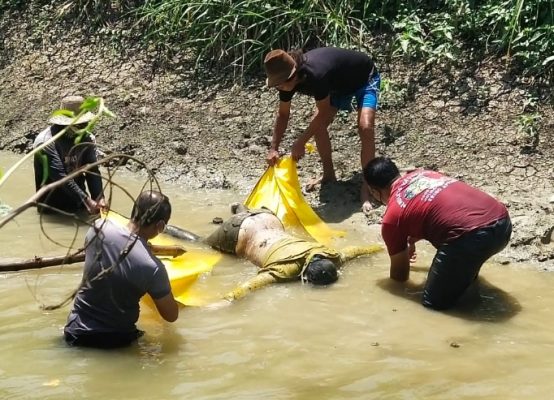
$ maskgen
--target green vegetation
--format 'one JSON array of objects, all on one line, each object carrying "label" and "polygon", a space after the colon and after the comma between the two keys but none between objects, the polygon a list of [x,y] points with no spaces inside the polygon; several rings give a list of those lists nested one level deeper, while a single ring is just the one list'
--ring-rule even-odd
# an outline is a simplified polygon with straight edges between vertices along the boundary
[{"label": "green vegetation", "polygon": [[[463,64],[468,58],[503,57],[507,65],[524,74],[552,79],[554,67],[554,2],[550,0],[281,0],[274,1],[262,0],[75,0],[56,7],[64,18],[80,19],[95,29],[99,26],[109,27],[123,19],[142,40],[167,54],[191,50],[197,65],[214,65],[238,68],[241,73],[259,69],[264,54],[271,48],[291,48],[333,45],[355,48],[390,49],[385,55],[436,64]],[[49,3],[44,1],[0,0],[0,9],[12,7],[22,8],[34,3]]]}]

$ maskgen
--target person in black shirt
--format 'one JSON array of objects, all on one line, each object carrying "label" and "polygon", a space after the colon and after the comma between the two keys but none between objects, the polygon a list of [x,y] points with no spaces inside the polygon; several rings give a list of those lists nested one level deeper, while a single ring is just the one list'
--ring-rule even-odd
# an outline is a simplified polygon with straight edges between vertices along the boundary
[{"label": "person in black shirt", "polygon": [[[76,131],[85,128],[88,123],[95,115],[88,111],[73,122],[74,118],[63,115],[52,116],[49,121],[52,125],[39,133],[34,142],[34,149],[67,127],[65,134],[39,151],[34,160],[35,187],[37,191],[44,185],[60,180],[79,168],[97,161],[95,141],[91,134],[84,135],[79,144],[75,144]],[[91,214],[98,214],[100,209],[106,207],[103,192],[102,180],[98,166],[67,182],[63,185],[46,193],[38,202],[47,206],[39,204],[38,211],[42,213],[54,211],[49,207],[72,213],[84,210]],[[84,99],[79,96],[69,96],[62,100],[61,109],[72,111],[76,116]],[[90,193],[86,191],[85,182]],[[45,156],[47,169],[45,168]]]},{"label": "person in black shirt", "polygon": [[[332,157],[328,127],[333,121],[338,110],[352,111],[352,99],[356,98],[358,113],[358,129],[361,141],[361,160],[362,168],[375,157],[374,128],[380,82],[380,76],[372,59],[364,53],[340,48],[326,47],[314,49],[305,53],[299,50],[288,53],[283,50],[273,50],[266,55],[264,62],[267,78],[267,86],[278,88],[280,102],[274,127],[271,145],[267,158],[269,165],[274,165],[279,157],[278,149],[287,127],[290,115],[291,101],[296,91],[314,97],[316,104],[316,110],[306,132],[296,139],[291,150],[292,159],[298,160],[304,156],[306,144],[313,135],[323,166],[323,175],[321,180],[313,181],[312,185],[322,182],[336,181]],[[361,197],[363,204],[361,209],[365,212],[371,209],[369,188],[362,182]]]}]

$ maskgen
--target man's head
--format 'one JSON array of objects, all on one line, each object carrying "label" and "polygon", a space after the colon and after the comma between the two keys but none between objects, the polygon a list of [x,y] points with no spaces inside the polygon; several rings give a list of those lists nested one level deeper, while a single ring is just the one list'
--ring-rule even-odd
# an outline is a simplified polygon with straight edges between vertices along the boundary
[{"label": "man's head", "polygon": [[264,65],[267,76],[267,87],[277,87],[281,90],[288,90],[288,88],[281,88],[281,85],[283,85],[292,78],[293,78],[297,70],[297,66],[293,57],[283,50],[278,49],[270,51],[264,58]]},{"label": "man's head", "polygon": [[139,229],[141,236],[145,236],[149,239],[155,236],[163,231],[169,220],[171,215],[171,206],[168,197],[157,191],[143,191],[137,198],[132,209],[131,222]]},{"label": "man's head", "polygon": [[316,285],[326,285],[335,282],[338,278],[338,269],[334,262],[329,259],[319,255],[315,255],[304,269],[301,278],[306,281]]},{"label": "man's head", "polygon": [[391,159],[387,157],[376,157],[365,166],[363,172],[364,178],[370,189],[371,193],[374,198],[384,204],[388,198],[388,194],[390,193],[390,186],[400,175],[397,167]]}]

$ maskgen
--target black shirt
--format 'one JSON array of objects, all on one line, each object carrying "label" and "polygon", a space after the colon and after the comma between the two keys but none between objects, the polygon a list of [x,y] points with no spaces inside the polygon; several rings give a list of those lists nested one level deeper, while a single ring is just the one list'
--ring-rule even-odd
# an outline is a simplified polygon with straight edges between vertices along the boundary
[{"label": "black shirt", "polygon": [[[90,135],[86,135],[81,141],[82,145],[75,147],[74,138],[66,134],[44,148],[39,155],[35,156],[34,165],[36,191],[42,187],[42,182],[45,171],[47,175],[45,185],[59,180],[86,164],[91,164],[97,162],[96,148]],[[39,201],[68,212],[73,212],[84,208],[84,202],[88,195],[86,191],[85,182],[88,187],[91,199],[98,200],[102,195],[102,181],[98,167],[90,169],[90,173],[84,173],[76,177],[60,187],[44,195]],[[52,131],[53,127],[49,127],[40,133],[35,140],[34,147],[38,146],[54,136],[59,130]],[[47,173],[44,168],[41,157],[46,155],[48,164]],[[39,211],[43,209],[39,206]]]},{"label": "black shirt", "polygon": [[304,53],[305,61],[296,73],[301,81],[291,92],[279,91],[279,97],[282,102],[289,102],[297,91],[314,97],[317,102],[332,94],[347,95],[353,93],[367,83],[374,69],[374,63],[369,56],[363,53],[351,50],[329,47],[322,47]]}]

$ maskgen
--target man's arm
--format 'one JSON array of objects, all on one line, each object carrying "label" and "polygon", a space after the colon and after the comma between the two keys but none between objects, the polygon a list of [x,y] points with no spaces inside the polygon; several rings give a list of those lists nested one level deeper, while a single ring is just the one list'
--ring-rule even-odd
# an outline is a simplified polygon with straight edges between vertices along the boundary
[{"label": "man's arm", "polygon": [[327,96],[321,100],[316,101],[316,110],[308,127],[304,133],[299,137],[297,138],[292,147],[291,154],[293,159],[298,160],[304,156],[305,152],[305,144],[318,132],[324,131],[331,123],[336,113],[336,109],[330,105],[330,96]]},{"label": "man's arm", "polygon": [[383,247],[379,245],[371,245],[367,246],[349,246],[340,251],[341,255],[341,264],[344,264],[346,262],[358,257],[372,254],[383,250]]},{"label": "man's arm", "polygon": [[270,149],[267,156],[267,161],[270,165],[274,165],[277,161],[279,157],[278,150],[283,137],[288,125],[290,114],[291,102],[280,101],[275,122],[274,124],[271,144]]},{"label": "man's arm", "polygon": [[173,322],[177,320],[179,312],[178,305],[174,298],[172,292],[171,292],[165,296],[158,299],[153,299],[154,302],[159,313],[163,319],[169,322]]},{"label": "man's arm", "polygon": [[271,273],[267,272],[261,272],[254,277],[241,284],[230,292],[225,295],[224,298],[225,300],[232,301],[240,299],[244,297],[249,293],[253,291],[264,287],[270,284],[277,282],[277,280]]},{"label": "man's arm", "polygon": [[[89,170],[85,175],[88,188],[90,193],[90,197],[95,201],[103,200],[103,184],[101,175],[99,167],[94,167]],[[84,150],[84,154],[83,165],[92,164],[97,162],[96,146],[89,137],[88,140],[82,144],[87,147]]]},{"label": "man's arm", "polygon": [[407,248],[400,252],[390,256],[390,263],[391,261],[390,270],[390,278],[394,280],[403,282],[409,279],[410,265],[410,260],[409,249]]}]

